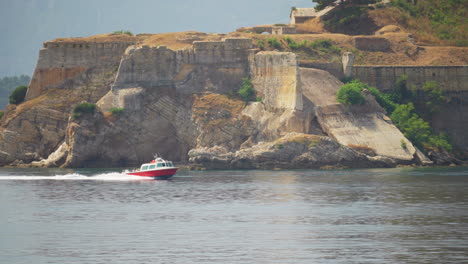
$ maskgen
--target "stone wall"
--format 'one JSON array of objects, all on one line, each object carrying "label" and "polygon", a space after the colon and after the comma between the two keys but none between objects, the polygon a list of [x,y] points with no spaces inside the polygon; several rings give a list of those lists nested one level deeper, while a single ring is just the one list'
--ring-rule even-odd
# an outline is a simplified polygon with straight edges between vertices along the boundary
[{"label": "stone wall", "polygon": [[174,51],[163,46],[155,47],[129,47],[122,59],[116,80],[112,88],[114,90],[139,87],[148,88],[162,86],[174,86],[178,92],[190,93],[204,91],[228,92],[229,90],[238,89],[243,78],[248,76],[249,57],[252,51],[252,40],[240,38],[238,39],[226,39],[222,41],[207,42],[195,41],[192,48]]},{"label": "stone wall", "polygon": [[[351,65],[351,71],[352,77],[370,85],[378,88],[383,91],[390,90],[400,76],[405,75],[408,77],[407,83],[410,87],[414,86],[418,88],[422,88],[423,84],[428,81],[434,81],[438,82],[442,89],[447,92],[455,92],[468,91],[468,66],[361,66]],[[344,77],[343,67],[343,63],[326,63],[306,61],[299,61],[299,67],[312,68],[324,70],[329,72],[337,78],[340,79]]]},{"label": "stone wall", "polygon": [[414,86],[421,88],[426,81],[437,81],[444,91],[448,91],[452,92],[459,91],[468,91],[468,66],[354,66],[352,72],[353,77],[361,80],[361,81],[385,91],[392,88],[399,76],[406,75],[408,78],[407,82],[409,86]]},{"label": "stone wall", "polygon": [[114,68],[118,67],[120,59],[126,48],[135,43],[129,42],[88,43],[73,43],[45,42],[39,53],[39,58],[26,96],[26,100],[32,99],[40,95],[43,91],[61,84],[70,79],[74,78],[88,69],[93,67],[105,67]]},{"label": "stone wall", "polygon": [[357,49],[367,51],[379,51],[384,52],[389,51],[391,46],[389,41],[385,38],[375,37],[355,37],[354,40],[354,45]]},{"label": "stone wall", "polygon": [[297,34],[296,29],[295,27],[283,26],[275,26],[273,27],[272,28],[272,34],[276,35],[289,34]]}]

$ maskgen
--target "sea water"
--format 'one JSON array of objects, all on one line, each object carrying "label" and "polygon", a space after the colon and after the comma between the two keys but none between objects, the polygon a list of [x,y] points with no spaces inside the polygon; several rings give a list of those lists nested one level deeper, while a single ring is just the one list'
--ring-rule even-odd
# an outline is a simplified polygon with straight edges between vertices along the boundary
[{"label": "sea water", "polygon": [[264,263],[468,263],[468,168],[412,168],[345,170],[241,171],[181,171],[170,181],[146,180],[136,176],[128,176],[120,170],[0,169],[0,263]]}]

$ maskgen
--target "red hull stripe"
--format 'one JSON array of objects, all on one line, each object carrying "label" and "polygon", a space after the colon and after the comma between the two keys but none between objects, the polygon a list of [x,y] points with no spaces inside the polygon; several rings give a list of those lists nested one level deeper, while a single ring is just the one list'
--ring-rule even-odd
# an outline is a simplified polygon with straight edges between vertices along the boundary
[{"label": "red hull stripe", "polygon": [[146,177],[155,177],[166,176],[170,176],[174,175],[177,171],[177,167],[173,169],[154,170],[153,171],[133,172],[127,174],[130,175],[141,176]]}]

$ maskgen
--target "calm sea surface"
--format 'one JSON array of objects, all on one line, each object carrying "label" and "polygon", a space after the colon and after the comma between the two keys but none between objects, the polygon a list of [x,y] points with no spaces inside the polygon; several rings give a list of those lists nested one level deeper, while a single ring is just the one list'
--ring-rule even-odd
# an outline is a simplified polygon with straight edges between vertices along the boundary
[{"label": "calm sea surface", "polygon": [[468,263],[468,168],[399,168],[401,169],[262,171],[232,171],[180,172],[170,181],[143,181],[114,170],[0,169],[0,263],[194,263],[458,263]]}]

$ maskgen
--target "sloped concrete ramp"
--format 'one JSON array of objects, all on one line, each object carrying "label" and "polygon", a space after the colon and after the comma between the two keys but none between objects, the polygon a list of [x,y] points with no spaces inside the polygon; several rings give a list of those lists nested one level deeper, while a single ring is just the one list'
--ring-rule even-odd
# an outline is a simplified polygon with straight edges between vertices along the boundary
[{"label": "sloped concrete ramp", "polygon": [[[392,158],[401,161],[409,161],[413,160],[416,149],[404,136],[396,126],[392,124],[390,119],[385,115],[385,111],[381,108],[370,94],[366,94],[366,103],[361,106],[354,106],[342,105],[336,101],[336,93],[342,83],[328,72],[316,69],[300,68],[300,75],[303,93],[315,106],[317,119],[322,128],[328,135],[336,140],[340,143],[355,148],[359,148],[373,152],[377,155]],[[402,148],[402,142],[406,142],[406,148]]]}]

